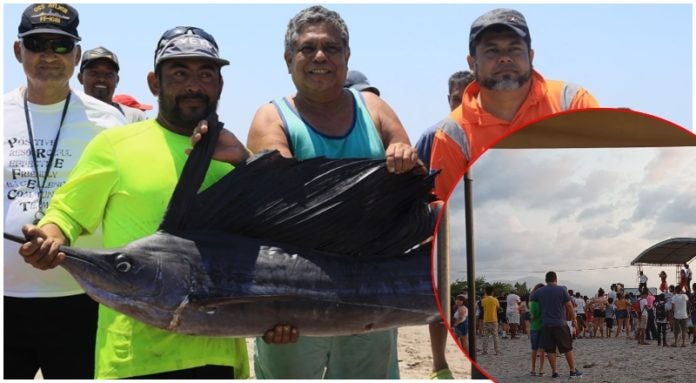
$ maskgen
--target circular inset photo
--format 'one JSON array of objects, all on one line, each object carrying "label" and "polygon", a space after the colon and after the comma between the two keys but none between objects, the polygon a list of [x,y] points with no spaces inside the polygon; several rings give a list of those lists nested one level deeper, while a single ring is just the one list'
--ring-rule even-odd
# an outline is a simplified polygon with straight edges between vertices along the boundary
[{"label": "circular inset photo", "polygon": [[583,377],[596,381],[623,382],[658,375],[648,366],[637,366],[632,361],[647,360],[663,352],[671,352],[667,361],[676,369],[688,361],[689,353],[669,351],[677,347],[692,347],[696,342],[688,303],[694,300],[694,286],[689,278],[696,255],[696,134],[661,118],[625,109],[598,108],[564,112],[534,121],[494,143],[478,158],[448,198],[446,220],[440,222],[433,269],[438,280],[440,301],[452,335],[485,377],[502,382],[535,381],[540,376]]}]

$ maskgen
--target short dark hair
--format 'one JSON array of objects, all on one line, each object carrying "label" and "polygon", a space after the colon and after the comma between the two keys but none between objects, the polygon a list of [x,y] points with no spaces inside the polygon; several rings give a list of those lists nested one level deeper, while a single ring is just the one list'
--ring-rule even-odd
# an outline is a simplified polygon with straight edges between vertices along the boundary
[{"label": "short dark hair", "polygon": [[554,271],[550,271],[546,273],[545,278],[546,283],[555,282],[557,282],[557,276],[555,272]]},{"label": "short dark hair", "polygon": [[492,295],[493,293],[493,287],[489,285],[485,287],[485,291],[487,295]]},{"label": "short dark hair", "polygon": [[468,71],[457,71],[450,76],[448,80],[448,88],[450,95],[454,87],[458,85],[463,85],[464,87],[474,80],[474,76],[472,72]]}]

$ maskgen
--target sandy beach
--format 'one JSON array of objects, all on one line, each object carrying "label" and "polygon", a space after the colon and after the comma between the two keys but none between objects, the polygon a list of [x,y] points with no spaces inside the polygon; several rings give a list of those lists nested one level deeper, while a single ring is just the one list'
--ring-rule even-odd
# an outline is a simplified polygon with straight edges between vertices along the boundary
[{"label": "sandy beach", "polygon": [[[696,371],[693,367],[696,345],[689,344],[685,347],[657,347],[657,341],[649,341],[650,345],[638,346],[637,341],[627,340],[625,336],[617,338],[589,338],[579,339],[573,342],[578,367],[583,373],[582,382],[613,383],[660,382],[696,382]],[[531,366],[531,357],[530,342],[524,333],[519,339],[500,339],[502,355],[494,356],[492,341],[489,341],[489,355],[478,355],[477,360],[480,366],[497,381],[502,383],[515,382],[530,382],[553,381],[548,361],[544,360],[544,377],[530,376]],[[569,379],[569,370],[564,356],[560,355],[557,360],[558,370],[561,379],[565,380]],[[477,347],[482,348],[482,339],[477,337]],[[668,343],[673,342],[673,334],[668,333]]]}]

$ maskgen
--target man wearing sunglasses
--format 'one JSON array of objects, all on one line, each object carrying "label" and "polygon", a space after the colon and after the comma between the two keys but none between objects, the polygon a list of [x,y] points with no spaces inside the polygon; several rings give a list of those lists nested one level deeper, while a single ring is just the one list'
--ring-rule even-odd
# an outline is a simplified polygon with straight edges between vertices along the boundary
[{"label": "man wearing sunglasses", "polygon": [[[37,221],[44,213],[54,192],[67,178],[88,142],[100,131],[126,122],[116,109],[68,86],[80,57],[78,28],[79,16],[75,8],[65,4],[31,4],[23,13],[18,30],[19,41],[14,43],[14,53],[26,76],[26,84],[6,94],[4,100],[4,228],[6,232],[19,234],[22,225]],[[97,321],[97,303],[90,299],[62,267],[43,273],[29,266],[17,255],[20,246],[4,239],[4,321],[4,379],[33,379],[39,368],[46,379],[92,379],[94,369],[94,349]],[[76,243],[81,247],[100,246],[101,239],[96,235]],[[35,326],[39,322],[51,324],[49,329]]]},{"label": "man wearing sunglasses", "polygon": [[[156,46],[153,71],[147,77],[149,88],[159,101],[158,117],[103,132],[91,141],[65,185],[56,192],[44,218],[36,226],[27,225],[22,230],[30,241],[21,252],[27,262],[38,268],[55,268],[65,257],[56,248],[38,247],[38,243],[59,245],[73,242],[81,233],[90,232],[103,225],[103,248],[117,248],[156,232],[164,216],[166,208],[187,159],[186,151],[191,146],[190,137],[198,124],[216,110],[223,85],[221,69],[230,62],[219,56],[217,43],[208,33],[196,27],[177,27],[164,33]],[[142,379],[220,379],[245,378],[250,375],[245,339],[184,335],[156,328],[101,305],[99,309],[96,349],[95,379],[137,378]],[[235,142],[236,157],[231,163],[211,162],[203,184],[204,189],[217,181],[249,156],[242,144],[230,133]]]}]

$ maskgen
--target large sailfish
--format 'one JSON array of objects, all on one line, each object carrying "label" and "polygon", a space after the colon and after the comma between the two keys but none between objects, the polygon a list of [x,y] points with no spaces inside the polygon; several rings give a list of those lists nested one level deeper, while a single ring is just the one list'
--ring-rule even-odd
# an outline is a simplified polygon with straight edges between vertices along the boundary
[{"label": "large sailfish", "polygon": [[[145,323],[175,332],[213,336],[258,336],[279,323],[293,324],[305,335],[323,336],[362,333],[370,331],[425,323],[439,317],[432,287],[430,253],[435,217],[430,208],[432,177],[414,171],[404,174],[389,174],[383,160],[317,158],[303,161],[285,158],[274,152],[262,153],[239,166],[205,191],[199,191],[222,125],[214,114],[210,119],[210,131],[191,153],[170,201],[166,214],[157,232],[118,249],[96,250],[61,247],[66,256],[63,265],[94,300]],[[24,241],[7,233],[6,238]]]}]

